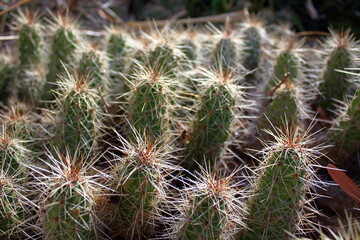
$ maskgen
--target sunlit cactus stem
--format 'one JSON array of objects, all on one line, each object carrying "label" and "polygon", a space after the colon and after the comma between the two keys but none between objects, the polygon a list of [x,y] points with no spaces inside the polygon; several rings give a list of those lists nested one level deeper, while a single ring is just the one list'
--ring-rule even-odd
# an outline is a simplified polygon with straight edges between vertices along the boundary
[{"label": "sunlit cactus stem", "polygon": [[22,189],[16,182],[14,176],[9,176],[5,171],[1,170],[0,177],[0,237],[7,239],[22,239],[25,237],[24,230],[26,229],[25,225],[26,211],[25,203],[26,199],[21,193]]},{"label": "sunlit cactus stem", "polygon": [[80,74],[84,75],[88,75],[90,76],[92,80],[90,86],[91,88],[95,88],[101,90],[102,93],[105,93],[105,89],[107,89],[108,82],[106,70],[107,66],[106,65],[106,60],[104,54],[104,53],[99,50],[98,50],[96,46],[89,46],[89,49],[85,49],[82,54],[79,63],[79,67],[78,69]]},{"label": "sunlit cactus stem", "polygon": [[39,89],[36,91],[40,91],[44,83],[44,74],[36,77],[32,77],[32,73],[38,71],[39,68],[44,68],[45,58],[45,51],[44,34],[43,29],[36,13],[28,11],[24,12],[20,11],[17,20],[16,27],[19,33],[18,47],[19,49],[19,69],[17,79],[17,87],[18,95],[21,99],[35,103],[38,99],[39,95],[34,93],[33,89]]},{"label": "sunlit cactus stem", "polygon": [[155,143],[140,134],[138,134],[136,144],[129,143],[119,135],[122,148],[116,148],[123,152],[124,156],[117,159],[118,161],[113,170],[114,182],[113,188],[119,196],[119,205],[115,207],[114,211],[117,224],[119,226],[118,231],[127,239],[139,239],[143,237],[152,237],[155,231],[155,222],[161,215],[160,205],[166,204],[166,190],[171,182],[164,177],[170,175],[176,167],[169,163],[167,158],[171,157],[171,151],[169,146],[165,145],[161,145],[161,139]]},{"label": "sunlit cactus stem", "polygon": [[51,91],[52,90],[56,89],[56,84],[58,76],[65,73],[64,67],[70,69],[76,67],[77,55],[78,44],[80,40],[80,37],[73,19],[68,16],[59,15],[57,18],[53,35],[52,34],[50,60],[48,65],[49,71],[46,77],[46,82],[43,90],[42,99],[45,100],[53,100],[54,97]]},{"label": "sunlit cactus stem", "polygon": [[207,78],[204,82],[206,89],[201,95],[201,103],[200,103],[189,133],[189,139],[185,147],[185,164],[191,168],[196,167],[196,162],[203,164],[207,161],[212,167],[219,158],[226,142],[230,135],[232,122],[235,118],[235,107],[241,93],[241,90],[236,88],[234,85],[234,79],[231,73],[213,72],[204,70],[203,74]]},{"label": "sunlit cactus stem", "polygon": [[[169,88],[169,79],[165,77],[163,72],[155,68],[145,69],[140,68],[138,73],[134,77],[136,82],[131,93],[129,105],[129,122],[136,132],[143,133],[154,142],[161,136],[168,134],[169,128],[168,113],[169,115],[169,96],[171,92]],[[132,140],[136,141],[134,134],[130,133]]]},{"label": "sunlit cactus stem", "polygon": [[264,155],[261,160],[261,167],[257,170],[259,174],[252,187],[253,195],[248,201],[247,206],[248,213],[245,219],[246,229],[240,238],[244,240],[273,239],[292,239],[290,234],[295,234],[301,231],[299,227],[301,222],[303,222],[305,217],[304,205],[307,201],[306,198],[311,186],[311,181],[314,177],[314,171],[312,167],[312,162],[320,155],[318,147],[309,147],[311,140],[297,129],[292,129],[284,132],[274,133],[275,142],[268,146],[262,151]]},{"label": "sunlit cactus stem", "polygon": [[107,178],[103,173],[97,176],[87,174],[93,168],[82,155],[75,154],[70,156],[68,150],[65,155],[55,151],[57,155],[48,155],[50,163],[48,163],[49,171],[37,166],[28,166],[37,172],[36,178],[38,187],[42,191],[40,201],[42,208],[38,213],[40,220],[37,227],[40,228],[45,239],[58,240],[70,240],[75,239],[82,240],[87,239],[91,240],[97,238],[98,231],[101,227],[101,223],[97,221],[96,217],[94,214],[95,197],[102,194],[103,185],[94,183],[101,177]]},{"label": "sunlit cactus stem", "polygon": [[100,102],[100,98],[98,90],[90,87],[93,83],[92,78],[77,73],[73,76],[68,73],[68,77],[63,77],[61,81],[58,82],[59,88],[56,95],[56,107],[57,111],[55,117],[56,122],[55,133],[55,137],[53,140],[53,145],[57,147],[63,155],[66,148],[73,155],[77,150],[88,155],[95,147],[96,140],[98,136],[101,125],[102,112],[98,104]]},{"label": "sunlit cactus stem", "polygon": [[11,175],[18,174],[24,170],[23,164],[27,162],[27,156],[28,150],[23,147],[20,140],[8,135],[5,131],[4,125],[2,131],[0,134],[0,165],[1,163],[0,170]]},{"label": "sunlit cactus stem", "polygon": [[351,35],[349,30],[338,32],[330,30],[331,36],[329,37],[327,42],[329,50],[324,71],[323,70],[322,82],[319,87],[320,94],[317,98],[315,103],[317,107],[321,107],[328,114],[330,118],[335,118],[333,111],[336,110],[337,101],[342,101],[346,99],[346,95],[352,86],[350,79],[350,75],[339,72],[336,70],[346,70],[346,68],[352,67],[352,63],[354,58],[354,47],[357,42],[354,39],[353,35]]},{"label": "sunlit cactus stem", "polygon": [[332,160],[336,161],[337,164],[340,168],[344,161],[345,157],[355,153],[359,150],[360,128],[360,89],[358,88],[354,97],[351,102],[345,105],[345,108],[342,114],[339,118],[337,123],[330,129],[329,134],[329,142],[335,144],[335,145],[329,155],[331,156]]},{"label": "sunlit cactus stem", "polygon": [[234,173],[227,177],[219,176],[219,173],[207,173],[204,169],[200,174],[194,175],[195,180],[191,180],[185,188],[181,190],[184,196],[183,203],[177,206],[181,213],[178,221],[173,224],[170,239],[186,240],[207,239],[211,240],[230,239],[235,239],[235,234],[242,225],[243,211],[244,207],[241,199],[242,193],[238,188],[238,184],[233,180]]}]

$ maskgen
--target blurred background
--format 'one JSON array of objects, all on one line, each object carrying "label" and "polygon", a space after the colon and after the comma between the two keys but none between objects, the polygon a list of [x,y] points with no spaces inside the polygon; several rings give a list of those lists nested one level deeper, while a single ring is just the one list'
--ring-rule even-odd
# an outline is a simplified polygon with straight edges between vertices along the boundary
[{"label": "blurred background", "polygon": [[[247,0],[16,0],[0,0],[0,10],[4,10],[17,4],[36,9],[47,15],[46,9],[53,11],[65,11],[68,9],[75,14],[94,29],[101,29],[104,24],[132,21],[155,20],[191,18],[221,14],[242,10],[246,8],[251,13],[255,13],[263,17],[268,24],[289,22],[296,31],[327,31],[328,27],[341,28],[343,29],[351,27],[356,36],[360,37],[360,0]],[[12,16],[6,15],[2,15],[2,26],[5,20]],[[3,26],[2,33],[7,28]]]}]

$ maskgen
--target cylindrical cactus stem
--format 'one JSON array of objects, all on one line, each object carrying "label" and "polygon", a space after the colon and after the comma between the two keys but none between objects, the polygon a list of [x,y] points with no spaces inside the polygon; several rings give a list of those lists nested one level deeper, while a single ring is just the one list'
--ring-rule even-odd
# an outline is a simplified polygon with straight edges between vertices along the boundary
[{"label": "cylindrical cactus stem", "polygon": [[1,171],[10,175],[14,175],[16,173],[21,173],[24,169],[23,164],[27,162],[27,156],[28,150],[21,145],[21,141],[7,134],[5,130],[5,126],[2,126],[2,131],[0,134],[0,169]]},{"label": "cylindrical cactus stem", "polygon": [[13,58],[9,51],[3,51],[1,52],[0,53],[0,102],[6,103],[8,99],[12,94],[13,96],[13,91],[17,89],[14,83],[14,80],[16,77],[17,66],[15,58]]},{"label": "cylindrical cactus stem", "polygon": [[340,168],[347,156],[350,156],[355,153],[359,150],[360,128],[360,88],[358,87],[355,95],[351,102],[344,105],[344,109],[340,110],[340,115],[336,121],[336,124],[329,131],[329,143],[335,143],[335,145],[328,155],[336,162]]},{"label": "cylindrical cactus stem", "polygon": [[245,222],[247,226],[240,239],[248,240],[269,239],[292,239],[290,234],[296,234],[299,230],[299,225],[305,221],[305,215],[304,206],[307,201],[306,196],[310,193],[309,189],[315,174],[312,165],[313,161],[319,157],[321,148],[319,147],[310,147],[312,140],[307,136],[307,132],[301,134],[299,128],[288,127],[283,133],[278,127],[273,134],[276,141],[261,151],[265,154],[261,160],[261,165],[258,169],[258,175],[253,185],[253,193],[247,204],[247,214]]},{"label": "cylindrical cactus stem", "polygon": [[242,225],[242,220],[244,213],[244,205],[241,199],[243,194],[239,189],[238,183],[234,179],[234,173],[227,177],[222,177],[217,174],[203,171],[195,176],[195,180],[191,181],[188,186],[181,190],[184,199],[182,203],[177,206],[180,212],[179,221],[173,223],[171,227],[173,231],[166,231],[170,233],[170,239],[186,240],[207,239],[211,240],[230,239],[234,239],[234,234],[238,232]]},{"label": "cylindrical cactus stem", "polygon": [[240,52],[241,58],[241,63],[244,68],[249,71],[254,71],[249,74],[245,75],[245,82],[254,86],[259,85],[259,80],[256,76],[257,69],[260,67],[261,59],[263,53],[262,44],[263,39],[265,36],[266,32],[261,21],[257,17],[253,16],[249,16],[244,23],[241,23],[240,30],[243,40],[241,54]]},{"label": "cylindrical cactus stem", "polygon": [[30,151],[27,155],[31,161],[34,157],[42,152],[43,148],[44,140],[46,139],[46,135],[42,127],[38,122],[41,117],[35,113],[29,105],[23,103],[17,102],[19,103],[13,103],[10,108],[6,109],[0,113],[0,123],[6,125],[6,133],[7,135],[20,140],[22,145]]},{"label": "cylindrical cactus stem", "polygon": [[62,77],[60,81],[58,81],[58,90],[56,96],[55,137],[53,143],[63,155],[66,148],[72,155],[77,151],[84,153],[88,153],[94,148],[101,125],[102,111],[99,105],[100,99],[98,89],[91,88],[90,85],[93,84],[93,80],[88,76],[75,73],[74,77],[68,73],[68,76]]},{"label": "cylindrical cactus stem", "polygon": [[269,129],[273,127],[280,127],[283,125],[289,126],[292,124],[298,125],[299,121],[299,104],[297,98],[297,88],[290,82],[291,73],[286,73],[281,83],[273,88],[270,92],[270,98],[267,103],[266,109],[263,114],[260,118],[258,124],[258,129]]},{"label": "cylindrical cactus stem", "polygon": [[25,196],[21,193],[23,190],[16,181],[16,176],[9,176],[4,170],[0,170],[0,228],[0,237],[7,239],[23,239],[25,236],[24,232],[26,228],[26,208],[27,200]]},{"label": "cylindrical cactus stem", "polygon": [[53,100],[54,97],[51,91],[56,89],[56,84],[58,76],[66,73],[65,68],[71,69],[76,68],[78,56],[77,51],[80,38],[75,21],[69,16],[58,15],[56,22],[54,25],[54,32],[52,36],[50,60],[49,61],[48,73],[46,78],[46,82],[43,90],[42,99],[45,100]]},{"label": "cylindrical cactus stem", "polygon": [[[109,90],[112,97],[116,98],[130,91],[127,85],[125,76],[129,63],[128,55],[132,53],[131,43],[131,39],[126,32],[120,30],[114,27],[108,30],[106,45],[106,50],[109,60],[108,69],[109,67],[109,79],[110,77]],[[125,99],[120,99],[121,102]]]},{"label": "cylindrical cactus stem", "polygon": [[220,69],[221,69],[225,72],[229,72],[235,69],[239,66],[237,53],[238,53],[237,49],[236,44],[232,38],[230,37],[232,36],[227,36],[223,38],[219,40],[219,41],[215,47],[214,54],[214,64],[215,68]]},{"label": "cylindrical cactus stem", "polygon": [[[34,94],[42,89],[45,79],[44,77],[45,73],[44,68],[45,60],[44,62],[45,53],[44,34],[42,26],[37,13],[28,11],[22,12],[21,10],[16,18],[17,21],[15,25],[19,35],[18,45],[19,51],[19,68],[17,78],[17,92],[20,99],[34,103],[38,100],[40,94]],[[35,76],[33,73],[41,70],[42,74]]]},{"label": "cylindrical cactus stem", "polygon": [[324,71],[323,70],[322,82],[319,87],[320,95],[318,95],[315,105],[322,108],[328,114],[330,118],[337,117],[332,113],[336,108],[336,102],[345,100],[346,95],[348,92],[351,85],[350,79],[349,75],[336,71],[339,70],[344,70],[351,67],[354,57],[353,48],[357,43],[354,39],[353,35],[351,35],[349,30],[338,32],[330,29],[331,36],[327,42],[330,48],[328,51],[328,55],[326,61],[326,65]]},{"label": "cylindrical cactus stem", "polygon": [[105,56],[104,52],[97,49],[99,47],[90,45],[82,51],[81,58],[79,62],[79,66],[78,68],[79,74],[84,75],[89,75],[92,81],[89,87],[101,90],[102,94],[107,89],[108,85],[108,77],[106,72],[107,66],[107,60]]},{"label": "cylindrical cactus stem", "polygon": [[175,56],[174,50],[169,46],[165,45],[158,45],[153,50],[149,52],[146,65],[147,64],[150,68],[156,69],[161,72],[166,76],[172,78],[176,76],[178,67],[178,61]]},{"label": "cylindrical cactus stem", "polygon": [[242,92],[240,88],[233,83],[238,80],[234,78],[230,72],[225,73],[217,70],[211,71],[203,70],[205,89],[201,96],[201,101],[194,119],[185,148],[185,164],[191,168],[196,166],[196,162],[202,165],[207,160],[212,166],[218,160],[225,144],[230,135],[232,123],[235,119],[235,115],[237,104],[235,103],[239,102]]},{"label": "cylindrical cactus stem", "polygon": [[[164,75],[163,71],[156,68],[143,68],[139,67],[138,73],[133,77],[135,82],[131,94],[129,104],[129,119],[130,125],[134,128],[136,132],[143,133],[155,142],[160,137],[168,133],[170,128],[169,121],[169,117],[170,111],[169,107],[171,92],[171,87],[169,79]],[[132,139],[136,141],[134,134],[130,133]]]},{"label": "cylindrical cactus stem", "polygon": [[94,214],[95,205],[95,197],[101,193],[103,189],[101,184],[97,182],[99,177],[104,177],[105,173],[98,176],[87,175],[89,171],[95,171],[92,166],[86,163],[88,159],[83,159],[82,156],[77,154],[70,156],[68,150],[65,155],[57,152],[57,156],[49,154],[50,163],[45,164],[51,169],[42,169],[41,167],[31,166],[37,173],[35,177],[38,181],[38,189],[41,189],[39,214],[41,226],[38,226],[46,239],[64,239],[68,240],[73,239],[96,239],[97,232],[102,224],[96,222],[97,220]]},{"label": "cylindrical cactus stem", "polygon": [[115,180],[112,188],[115,190],[115,194],[119,196],[119,205],[115,207],[114,212],[116,216],[115,222],[118,224],[117,233],[127,239],[140,239],[145,236],[150,237],[154,234],[156,220],[161,216],[160,204],[166,204],[166,191],[170,184],[169,177],[177,167],[173,166],[169,161],[172,156],[172,151],[169,145],[162,145],[161,140],[154,143],[142,134],[138,134],[136,143],[129,143],[118,134],[119,139],[123,147],[119,148],[115,146],[124,155],[116,160],[118,164],[114,165],[113,174]]},{"label": "cylindrical cactus stem", "polygon": [[274,66],[272,75],[267,84],[265,88],[265,92],[269,91],[273,88],[280,83],[283,78],[284,74],[289,73],[290,75],[289,81],[296,85],[296,83],[300,73],[300,57],[296,51],[302,46],[302,41],[298,42],[294,36],[290,36],[289,39],[283,40],[284,47],[276,58],[276,62]]}]

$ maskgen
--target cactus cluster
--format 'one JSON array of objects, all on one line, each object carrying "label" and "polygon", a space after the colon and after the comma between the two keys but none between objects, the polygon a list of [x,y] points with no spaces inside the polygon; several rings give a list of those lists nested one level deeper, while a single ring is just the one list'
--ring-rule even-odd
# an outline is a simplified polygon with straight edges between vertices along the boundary
[{"label": "cactus cluster", "polygon": [[[289,239],[306,236],[306,230],[313,228],[307,219],[311,213],[317,213],[312,200],[317,196],[314,187],[323,186],[323,181],[316,175],[317,159],[328,161],[321,146],[333,144],[328,155],[339,164],[356,156],[360,137],[358,76],[349,70],[357,65],[356,58],[360,47],[349,31],[330,30],[330,34],[316,52],[308,42],[287,29],[268,27],[253,15],[238,23],[227,22],[223,30],[211,25],[182,29],[168,25],[161,29],[151,28],[145,32],[116,26],[107,27],[92,39],[69,14],[52,16],[54,20],[47,24],[35,13],[25,10],[16,14],[12,30],[19,36],[14,48],[18,57],[11,56],[5,49],[0,56],[0,122],[2,129],[0,136],[0,236],[5,239],[212,239]],[[247,149],[255,149],[255,154]]]}]

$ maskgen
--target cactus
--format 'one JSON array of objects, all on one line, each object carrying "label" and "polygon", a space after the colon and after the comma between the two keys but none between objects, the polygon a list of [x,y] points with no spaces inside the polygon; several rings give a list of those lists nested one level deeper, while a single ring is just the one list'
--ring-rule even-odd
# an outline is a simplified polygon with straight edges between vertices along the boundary
[{"label": "cactus", "polygon": [[42,152],[42,144],[43,144],[40,140],[46,140],[46,134],[40,123],[38,123],[40,116],[31,110],[33,109],[27,105],[23,103],[13,103],[9,109],[5,109],[0,115],[0,122],[6,126],[6,134],[12,138],[15,138],[21,141],[21,143],[25,148],[29,150],[27,156],[29,160],[33,160],[36,156],[38,154]]},{"label": "cactus", "polygon": [[342,113],[338,119],[336,124],[330,129],[329,136],[329,142],[336,144],[332,152],[331,150],[332,159],[339,163],[343,163],[344,155],[350,155],[354,153],[359,149],[360,127],[360,114],[359,110],[360,106],[360,89],[358,88],[354,97],[351,102],[345,105],[345,109],[341,111]]},{"label": "cactus", "polygon": [[217,72],[217,70],[209,71],[203,70],[203,75],[207,78],[204,82],[206,89],[202,94],[201,101],[189,134],[189,139],[185,147],[186,154],[185,155],[186,160],[185,161],[187,165],[194,167],[194,160],[202,164],[205,158],[212,165],[219,159],[221,152],[227,139],[229,138],[231,130],[231,125],[235,118],[235,107],[241,96],[241,89],[233,84],[237,79],[229,73]]},{"label": "cactus", "polygon": [[106,45],[106,51],[109,58],[109,69],[110,87],[110,91],[113,96],[117,97],[129,91],[126,84],[126,80],[123,76],[126,72],[128,63],[127,62],[127,55],[131,53],[129,38],[126,33],[123,32],[118,29],[113,27],[108,30],[108,33]]},{"label": "cactus", "polygon": [[178,207],[181,214],[178,221],[172,226],[170,238],[173,239],[184,240],[207,239],[211,240],[222,239],[234,239],[239,227],[243,225],[242,221],[243,215],[243,204],[241,200],[242,193],[239,189],[238,182],[234,181],[235,172],[227,177],[218,176],[218,173],[208,173],[203,169],[202,173],[195,176],[195,179],[185,188],[181,190],[185,196],[184,202]]},{"label": "cactus", "polygon": [[318,96],[315,105],[325,110],[332,118],[337,116],[332,116],[331,111],[335,110],[336,101],[343,101],[351,86],[349,79],[349,75],[335,71],[338,70],[344,70],[351,67],[354,58],[353,53],[353,48],[357,43],[354,39],[349,30],[338,32],[330,29],[331,36],[328,40],[328,44],[330,47],[325,67],[322,78],[322,82],[319,87],[320,95]]},{"label": "cactus", "polygon": [[[42,26],[37,13],[26,11],[24,12],[20,11],[17,17],[16,29],[19,31],[19,41],[18,45],[20,54],[19,59],[19,69],[17,79],[17,88],[19,97],[25,101],[29,101],[35,103],[38,99],[40,93],[36,93],[43,87],[45,71],[43,70],[45,52],[43,27]],[[34,76],[33,72],[43,73]]]},{"label": "cactus", "polygon": [[97,89],[100,89],[102,93],[103,92],[107,89],[108,85],[107,73],[105,71],[107,68],[106,63],[107,65],[107,61],[105,57],[103,52],[99,51],[96,46],[89,46],[88,49],[84,50],[81,56],[81,57],[78,70],[81,75],[89,75],[92,79],[91,83],[89,87]]},{"label": "cactus", "polygon": [[1,52],[0,57],[0,102],[2,102],[6,103],[11,94],[14,87],[13,79],[15,78],[16,74],[16,68],[15,59],[7,52]]},{"label": "cactus", "polygon": [[55,137],[53,143],[60,151],[62,154],[68,148],[70,153],[74,154],[77,149],[81,149],[81,152],[86,153],[95,147],[96,137],[99,133],[99,129],[101,129],[101,124],[102,112],[98,104],[100,101],[98,90],[90,87],[93,83],[93,79],[89,76],[76,74],[73,77],[68,71],[68,76],[61,79],[58,83],[58,90],[56,96],[56,110],[57,118],[55,133]]},{"label": "cactus", "polygon": [[[67,150],[66,156],[56,151],[56,155],[47,155],[51,162],[45,164],[50,170],[35,166],[28,166],[38,174],[34,176],[37,181],[38,189],[42,189],[40,201],[44,211],[40,211],[38,214],[40,218],[40,228],[43,232],[45,239],[95,239],[99,225],[96,224],[96,219],[94,212],[95,196],[102,192],[102,186],[96,182],[96,176],[88,175],[87,172],[92,169],[91,165],[84,162],[88,159],[83,159],[84,155],[78,155],[77,151],[72,157]],[[97,177],[104,177],[106,174],[100,174]]]},{"label": "cactus", "polygon": [[[322,147],[316,147],[308,135],[308,118],[314,116],[308,109],[309,104],[332,113],[331,128],[317,132],[311,129],[316,142],[327,141],[335,144],[328,155],[337,161],[340,155],[346,162],[356,155],[358,144],[359,90],[353,88],[356,79],[343,69],[355,65],[354,60],[357,43],[347,30],[332,36],[327,42],[327,65],[324,69],[323,82],[318,81],[323,50],[315,51],[313,46],[301,47],[304,40],[296,41],[294,33],[288,29],[264,28],[261,22],[251,16],[233,30],[227,21],[223,32],[210,25],[207,30],[189,26],[186,31],[168,25],[161,29],[133,30],[130,23],[126,31],[113,27],[104,31],[79,30],[77,24],[67,16],[58,16],[55,24],[39,26],[40,20],[31,12],[20,12],[15,26],[20,40],[5,44],[19,50],[19,54],[1,54],[0,60],[0,123],[3,127],[0,137],[0,238],[15,239],[217,239],[288,239],[302,235],[306,228],[302,226],[308,213],[303,204],[312,202],[316,195],[308,191],[313,184],[314,175],[313,164],[315,158],[322,158]],[[271,144],[260,151],[263,155],[258,164],[251,161],[248,149],[258,149],[258,143],[271,139]],[[265,129],[265,134],[251,135],[258,121],[260,129],[275,127],[275,134]],[[297,127],[279,134],[284,124]],[[327,87],[333,84],[339,87],[334,94]],[[315,103],[314,97],[319,85],[321,94]],[[91,42],[82,38],[80,32],[91,36]],[[42,99],[52,104],[39,105],[40,94]],[[323,175],[319,175],[314,184],[320,185]],[[323,98],[331,101],[329,106],[322,105]],[[335,78],[342,83],[335,83],[324,78]],[[239,169],[240,162],[250,165]],[[316,128],[321,127],[322,123],[313,124]],[[115,135],[105,127],[113,128]],[[107,105],[109,99],[115,104]]]},{"label": "cactus", "polygon": [[272,90],[276,92],[271,92],[271,98],[265,111],[263,115],[259,120],[258,127],[260,129],[268,129],[272,127],[279,127],[283,125],[289,125],[293,124],[298,125],[299,123],[298,118],[299,114],[299,110],[296,89],[292,83],[291,85],[290,78],[291,74],[287,73],[284,78],[283,82]]},{"label": "cactus", "polygon": [[21,239],[25,236],[24,232],[26,220],[25,219],[26,215],[25,208],[25,204],[27,200],[21,193],[22,189],[16,181],[16,176],[9,176],[9,172],[5,172],[4,170],[1,170],[0,177],[0,236],[9,239]]},{"label": "cactus", "polygon": [[269,134],[273,134],[276,142],[262,150],[264,154],[260,168],[258,170],[260,173],[253,187],[254,194],[247,203],[248,213],[245,223],[247,227],[240,238],[245,240],[256,239],[291,239],[289,234],[294,234],[298,230],[300,222],[304,220],[304,204],[306,203],[305,194],[309,190],[311,182],[314,176],[314,171],[312,165],[313,160],[317,158],[320,154],[321,147],[309,147],[312,141],[307,135],[308,131],[301,133],[298,128],[292,129],[291,127],[282,133],[278,129],[276,134],[269,131]]},{"label": "cactus", "polygon": [[231,36],[226,36],[219,41],[215,47],[214,58],[214,66],[217,68],[221,69],[225,72],[228,72],[234,70],[237,66],[238,64],[236,44],[235,43],[230,37]]},{"label": "cactus", "polygon": [[[257,70],[260,66],[263,52],[262,46],[262,42],[265,37],[266,39],[266,32],[261,21],[257,17],[253,16],[248,16],[245,21],[245,22],[240,24],[240,32],[243,37],[243,41],[241,55],[241,63],[246,70],[251,71]],[[258,81],[256,81],[255,76],[255,72],[245,75],[245,82],[249,84],[256,85]]]},{"label": "cactus", "polygon": [[0,133],[0,157],[1,171],[8,173],[10,175],[14,175],[12,174],[18,173],[24,170],[22,164],[23,164],[27,161],[27,157],[26,155],[28,151],[28,150],[23,147],[20,140],[14,138],[6,134],[5,127],[4,125],[2,128],[2,133]]},{"label": "cactus", "polygon": [[[129,121],[131,125],[136,131],[141,133],[145,132],[147,136],[154,141],[168,132],[170,127],[168,122],[169,116],[169,96],[171,92],[169,81],[162,71],[164,68],[160,67],[161,70],[154,68],[147,69],[139,67],[139,71],[134,77],[137,82],[132,91],[131,94],[129,109]],[[132,138],[135,141],[134,135]]]},{"label": "cactus", "polygon": [[50,100],[54,99],[51,90],[54,90],[57,85],[53,84],[57,82],[57,77],[65,72],[63,67],[71,69],[71,68],[76,66],[77,56],[77,50],[80,37],[78,33],[76,24],[72,18],[68,16],[59,15],[56,20],[55,28],[54,32],[52,36],[51,51],[49,66],[49,71],[46,78],[46,82],[43,90],[42,99],[45,100]]},{"label": "cactus", "polygon": [[289,79],[291,83],[296,84],[299,73],[301,71],[299,68],[300,58],[296,51],[302,46],[303,42],[297,42],[294,36],[291,36],[290,39],[283,40],[286,48],[282,50],[277,57],[275,65],[273,69],[273,73],[265,89],[266,92],[271,90],[274,87],[279,84],[279,83],[283,78],[284,74],[289,73],[291,78]]},{"label": "cactus", "polygon": [[140,134],[137,135],[137,140],[135,144],[130,143],[118,134],[119,140],[123,146],[122,148],[115,147],[125,155],[119,159],[113,170],[113,175],[115,180],[113,188],[120,197],[119,205],[114,210],[119,227],[120,233],[126,239],[137,239],[146,236],[150,236],[154,234],[156,220],[160,215],[160,203],[164,204],[164,200],[166,195],[166,189],[169,188],[170,181],[164,178],[170,175],[177,168],[170,163],[167,159],[171,156],[171,149],[166,145],[161,145],[161,139],[153,144],[150,139],[145,138]]}]

